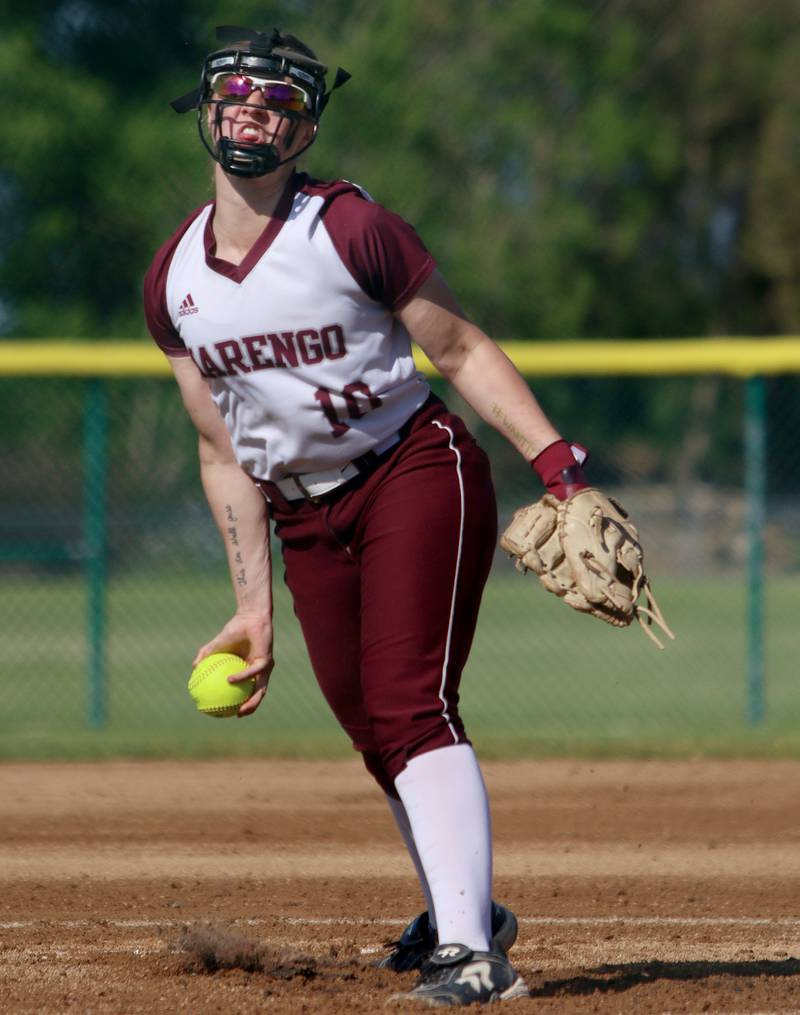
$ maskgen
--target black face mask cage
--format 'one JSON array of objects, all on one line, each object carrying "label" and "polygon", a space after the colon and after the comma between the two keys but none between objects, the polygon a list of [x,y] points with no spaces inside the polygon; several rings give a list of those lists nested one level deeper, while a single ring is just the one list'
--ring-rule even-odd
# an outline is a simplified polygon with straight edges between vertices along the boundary
[{"label": "black face mask cage", "polygon": [[[284,137],[283,143],[286,149],[291,147],[304,116],[281,111],[270,138],[264,143],[243,142],[223,135],[222,123],[226,107],[235,107],[242,104],[223,100],[207,100],[200,103],[197,114],[198,131],[202,143],[212,158],[229,174],[242,177],[259,177],[275,171],[278,167],[296,158],[310,147],[315,139],[318,125],[314,123],[311,135],[307,143],[288,157],[281,158],[277,140],[284,118],[293,122]],[[208,112],[212,108],[213,133]]]},{"label": "black face mask cage", "polygon": [[[325,84],[326,65],[292,47],[298,41],[289,36],[282,36],[275,28],[271,35],[233,26],[219,26],[216,33],[219,41],[238,44],[246,43],[247,48],[233,48],[212,53],[204,62],[199,88],[171,102],[172,108],[181,113],[196,108],[198,117],[198,129],[202,143],[213,159],[232,175],[251,177],[265,175],[306,151],[315,140],[319,121],[333,91],[342,86],[351,76],[339,67],[333,85],[326,93]],[[311,100],[310,106],[303,114],[280,110],[278,126],[268,144],[253,144],[234,141],[221,135],[222,112],[225,106],[239,104],[230,101],[213,99],[210,84],[212,77],[220,73],[238,73],[276,79],[288,78],[307,92]],[[277,134],[284,117],[295,121],[294,127],[287,132],[285,143],[291,145],[301,120],[306,119],[313,121],[313,130],[307,144],[287,158],[281,159],[276,143]],[[211,136],[207,110],[213,104],[215,108],[213,117],[217,138]]]}]

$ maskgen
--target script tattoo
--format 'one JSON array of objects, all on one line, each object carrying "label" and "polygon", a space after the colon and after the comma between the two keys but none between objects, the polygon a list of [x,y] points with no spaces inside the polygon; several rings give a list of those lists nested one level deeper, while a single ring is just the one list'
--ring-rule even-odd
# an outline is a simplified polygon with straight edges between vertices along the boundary
[{"label": "script tattoo", "polygon": [[494,401],[491,405],[491,412],[498,421],[503,429],[514,439],[522,451],[531,459],[535,457],[536,453],[536,448],[519,430],[508,418],[499,404]]},{"label": "script tattoo", "polygon": [[[239,547],[238,531],[236,525],[238,519],[231,504],[225,504],[225,517],[228,524],[226,530],[228,539],[233,547]],[[234,572],[234,579],[237,586],[242,587],[247,586],[247,578],[241,551],[237,550],[233,558],[234,562],[239,569]]]}]

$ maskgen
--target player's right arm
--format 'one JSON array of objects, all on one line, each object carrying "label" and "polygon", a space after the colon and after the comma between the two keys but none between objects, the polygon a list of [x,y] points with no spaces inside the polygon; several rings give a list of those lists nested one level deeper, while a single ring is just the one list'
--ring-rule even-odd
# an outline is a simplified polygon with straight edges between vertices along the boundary
[{"label": "player's right arm", "polygon": [[213,401],[208,386],[190,356],[169,357],[185,407],[199,435],[199,454],[202,484],[213,516],[224,541],[237,604],[236,612],[219,634],[198,651],[194,664],[213,652],[231,651],[247,659],[249,667],[232,679],[236,682],[256,676],[255,692],[241,707],[238,714],[242,717],[253,712],[263,699],[273,665],[272,594],[269,525],[266,502],[260,492],[236,461],[227,429]]}]

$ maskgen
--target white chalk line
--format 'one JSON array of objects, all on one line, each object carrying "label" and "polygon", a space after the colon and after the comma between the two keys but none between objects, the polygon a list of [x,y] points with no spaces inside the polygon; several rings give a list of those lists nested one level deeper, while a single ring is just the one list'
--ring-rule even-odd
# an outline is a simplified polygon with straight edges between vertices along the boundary
[{"label": "white chalk line", "polygon": [[[703,916],[693,917],[647,916],[577,916],[565,917],[529,916],[517,918],[520,925],[539,926],[645,926],[660,927],[675,926],[788,927],[800,927],[800,917],[746,917]],[[0,931],[41,927],[71,928],[76,929],[97,926],[107,926],[119,929],[142,929],[184,926],[188,924],[211,923],[215,920],[188,918],[184,919],[111,920],[99,918],[94,920],[55,920],[49,919],[0,922]],[[286,917],[276,916],[269,918],[245,918],[218,921],[234,926],[274,926],[278,924],[293,926],[406,926],[409,917],[386,918],[352,917]]]}]

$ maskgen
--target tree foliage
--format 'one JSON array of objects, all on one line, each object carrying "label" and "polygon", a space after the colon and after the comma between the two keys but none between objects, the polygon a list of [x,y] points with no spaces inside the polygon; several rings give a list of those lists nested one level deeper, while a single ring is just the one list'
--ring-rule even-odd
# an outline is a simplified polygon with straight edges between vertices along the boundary
[{"label": "tree foliage", "polygon": [[[153,253],[191,209],[210,197],[212,175],[191,114],[174,115],[168,101],[193,87],[218,22],[290,29],[313,45],[330,67],[345,66],[354,77],[332,100],[306,166],[315,176],[353,178],[415,225],[469,312],[496,338],[649,337],[792,333],[800,329],[800,190],[794,182],[800,159],[800,10],[795,0],[736,0],[699,4],[691,0],[306,0],[230,1],[223,10],[205,0],[34,0],[15,6],[6,0],[0,42],[0,84],[11,101],[0,153],[0,334],[17,337],[144,338],[140,284]],[[730,441],[735,442],[738,410],[716,380],[651,387],[618,380],[588,387],[577,381],[536,384],[563,431],[580,437],[585,413],[607,420],[607,431],[591,434],[594,445],[620,448],[647,475],[658,475],[641,438],[673,450],[667,475],[682,476],[704,443],[695,438],[717,411],[728,412]],[[716,455],[711,467],[729,476],[733,457]],[[618,419],[598,411],[597,401],[617,406]],[[800,418],[785,421],[787,434],[800,428]]]},{"label": "tree foliage", "polygon": [[798,231],[800,206],[793,170],[800,150],[799,13],[794,0],[697,4],[688,0],[507,0],[410,0],[381,3],[297,0],[257,4],[234,0],[222,14],[209,0],[35,1],[6,12],[0,48],[0,74],[6,95],[21,96],[7,119],[0,164],[0,206],[4,226],[0,243],[0,326],[7,335],[133,336],[143,334],[138,287],[152,252],[181,218],[209,195],[209,173],[190,115],[178,118],[167,101],[193,85],[217,21],[291,28],[311,42],[329,63],[348,67],[354,79],[332,102],[307,165],[315,175],[351,177],[414,222],[471,312],[497,337],[646,336],[793,332],[800,320]]}]

